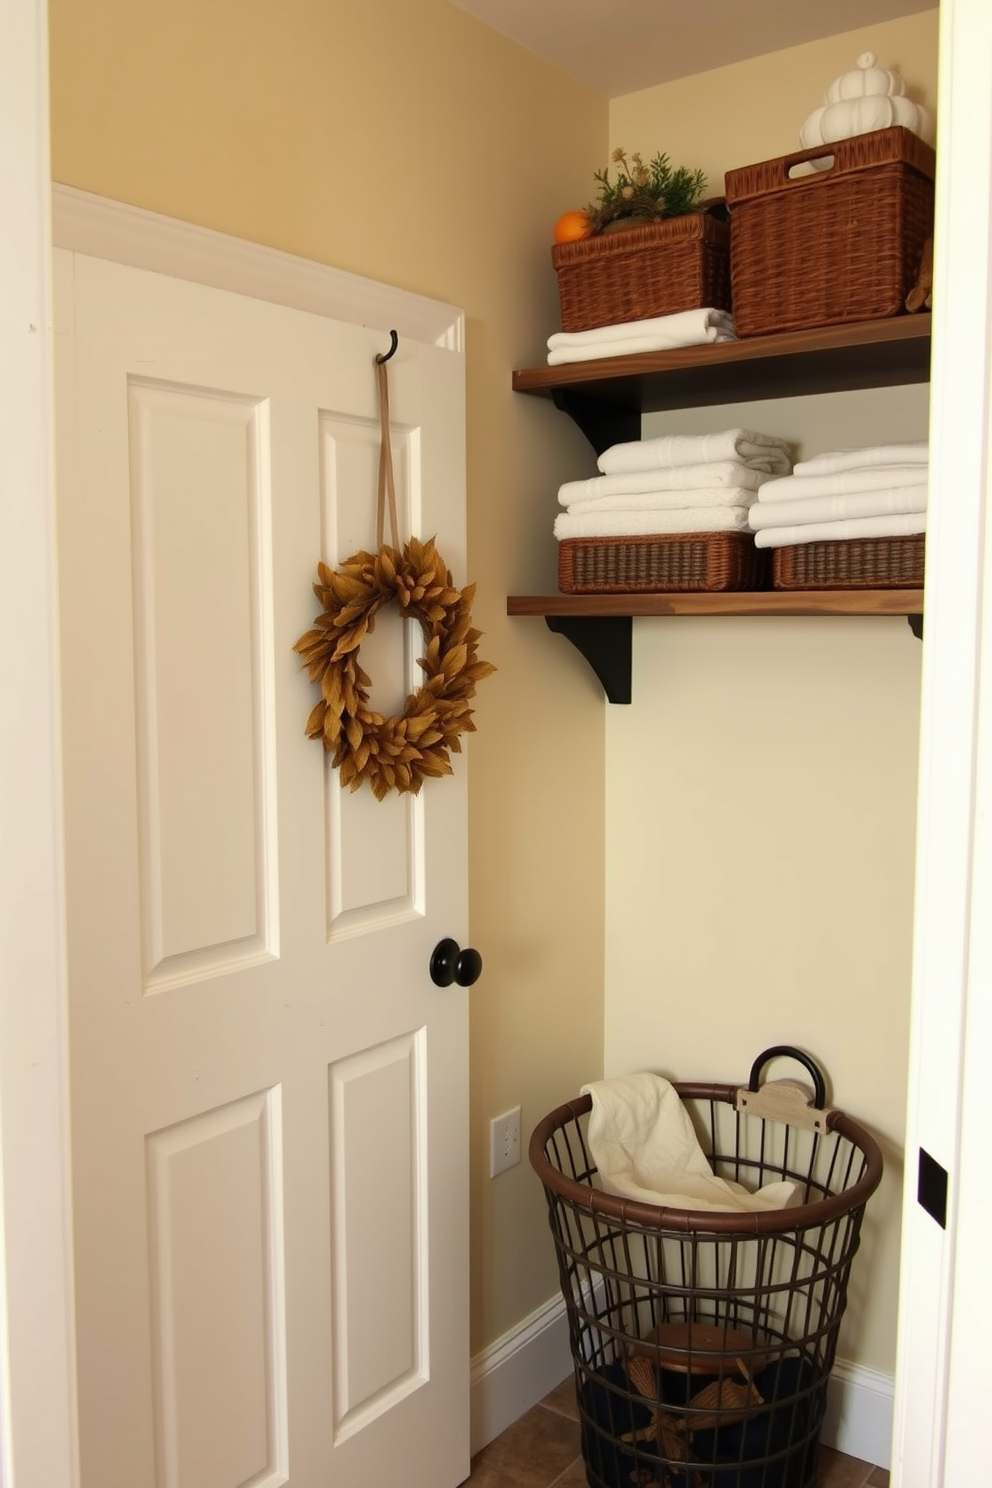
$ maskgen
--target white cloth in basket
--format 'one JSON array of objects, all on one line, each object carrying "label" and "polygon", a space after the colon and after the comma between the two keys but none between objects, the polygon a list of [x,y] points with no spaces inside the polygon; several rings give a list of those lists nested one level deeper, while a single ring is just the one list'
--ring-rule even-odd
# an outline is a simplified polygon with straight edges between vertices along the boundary
[{"label": "white cloth in basket", "polygon": [[593,1097],[587,1132],[588,1147],[597,1166],[603,1190],[617,1196],[682,1210],[755,1211],[789,1207],[800,1199],[795,1183],[787,1181],[770,1182],[756,1192],[714,1174],[696,1136],[691,1120],[676,1089],[663,1077],[648,1071],[583,1085],[581,1093]]}]

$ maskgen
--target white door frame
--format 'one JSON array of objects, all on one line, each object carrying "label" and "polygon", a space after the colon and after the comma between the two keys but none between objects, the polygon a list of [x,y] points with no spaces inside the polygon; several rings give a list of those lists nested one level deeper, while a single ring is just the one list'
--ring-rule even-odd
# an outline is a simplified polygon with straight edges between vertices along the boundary
[{"label": "white door frame", "polygon": [[[990,1203],[983,1140],[992,1116],[992,928],[987,911],[992,887],[991,761],[988,744],[992,645],[982,597],[990,564],[984,514],[989,483],[992,137],[987,90],[992,54],[992,21],[987,0],[941,0],[939,228],[935,299],[934,518],[928,542],[910,1105],[894,1473],[895,1488],[952,1488],[982,1480],[985,1405],[981,1351],[992,1310],[985,1252]],[[0,173],[5,185],[5,226],[0,242],[0,907],[0,1480],[5,1488],[69,1488],[76,1482],[65,1094],[66,1045],[55,568],[52,482],[47,34],[45,0],[6,0],[0,11]],[[942,1231],[915,1203],[916,1149],[921,1144],[951,1173],[948,1227]]]},{"label": "white door frame", "polygon": [[[992,1124],[992,744],[992,619],[984,597],[992,598],[992,540],[985,520],[992,477],[989,443],[992,387],[992,151],[992,9],[987,0],[941,0],[931,449],[919,779],[913,988],[893,1462],[894,1488],[956,1488],[987,1481],[988,1377],[979,1353],[992,1325],[988,1254],[992,1207],[987,1141]],[[946,1230],[916,1200],[921,1147],[949,1175]]]},{"label": "white door frame", "polygon": [[0,1481],[8,1488],[66,1488],[77,1482],[73,1397],[69,1209],[63,896],[52,433],[47,25],[44,0],[5,0],[0,9],[0,180],[4,181],[5,219],[0,236]]}]

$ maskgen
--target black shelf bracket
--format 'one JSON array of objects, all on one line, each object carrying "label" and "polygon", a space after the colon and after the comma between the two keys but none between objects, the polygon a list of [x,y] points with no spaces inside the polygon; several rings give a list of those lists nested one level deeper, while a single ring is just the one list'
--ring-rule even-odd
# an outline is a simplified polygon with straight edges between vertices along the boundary
[{"label": "black shelf bracket", "polygon": [[550,631],[561,634],[574,645],[591,667],[602,685],[610,703],[629,704],[632,699],[632,616],[576,616],[546,615],[545,620]]},{"label": "black shelf bracket", "polygon": [[555,388],[552,393],[552,399],[556,408],[568,415],[584,434],[598,455],[615,443],[638,441],[641,431],[641,416],[639,408],[607,401],[597,396],[568,388]]},{"label": "black shelf bracket", "polygon": [[918,639],[922,641],[923,635],[923,614],[910,614],[906,617],[913,635]]}]

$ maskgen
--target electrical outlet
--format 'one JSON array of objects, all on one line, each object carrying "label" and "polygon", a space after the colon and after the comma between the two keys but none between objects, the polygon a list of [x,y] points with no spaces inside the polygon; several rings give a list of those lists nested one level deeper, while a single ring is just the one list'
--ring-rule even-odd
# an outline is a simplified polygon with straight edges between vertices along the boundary
[{"label": "electrical outlet", "polygon": [[491,1120],[490,1129],[490,1176],[494,1177],[520,1162],[520,1122],[521,1110],[519,1106]]}]

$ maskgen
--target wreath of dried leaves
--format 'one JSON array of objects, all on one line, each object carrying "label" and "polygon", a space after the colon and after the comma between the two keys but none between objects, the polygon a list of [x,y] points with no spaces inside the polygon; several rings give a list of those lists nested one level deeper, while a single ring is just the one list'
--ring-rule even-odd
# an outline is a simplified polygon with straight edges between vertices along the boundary
[{"label": "wreath of dried leaves", "polygon": [[[412,538],[401,551],[384,544],[375,554],[360,550],[334,571],[320,562],[314,592],[323,610],[313,625],[294,645],[322,695],[307,721],[306,736],[321,740],[345,784],[355,791],[366,782],[380,801],[391,789],[418,794],[425,778],[452,774],[450,751],[461,752],[460,734],[475,730],[470,705],[477,683],[496,669],[476,656],[481,633],[470,625],[475,585],[458,590],[432,539],[424,544]],[[402,715],[386,718],[369,708],[370,679],[359,664],[359,647],[373,629],[378,610],[396,600],[405,616],[420,621],[427,648],[419,663],[426,675],[424,684],[408,696]]]}]

